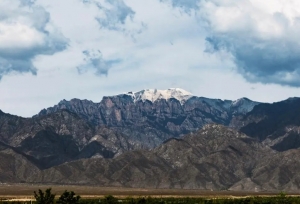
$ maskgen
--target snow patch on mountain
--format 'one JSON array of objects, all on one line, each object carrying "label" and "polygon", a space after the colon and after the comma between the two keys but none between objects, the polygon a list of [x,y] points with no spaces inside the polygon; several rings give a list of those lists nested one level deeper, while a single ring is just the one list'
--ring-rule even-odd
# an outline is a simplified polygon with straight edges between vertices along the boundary
[{"label": "snow patch on mountain", "polygon": [[250,99],[243,97],[245,98],[241,98],[236,100],[232,102],[231,109],[235,110],[233,112],[233,113],[238,112],[238,113],[242,113],[244,114],[251,111],[254,107],[255,106],[259,104],[259,102],[251,101]]},{"label": "snow patch on mountain", "polygon": [[193,95],[191,93],[180,88],[171,88],[166,90],[152,89],[147,89],[137,92],[129,92],[124,94],[131,96],[133,98],[134,102],[139,101],[144,101],[148,100],[152,102],[162,99],[168,100],[171,98],[177,99],[182,104],[186,102],[189,98],[193,97]]}]

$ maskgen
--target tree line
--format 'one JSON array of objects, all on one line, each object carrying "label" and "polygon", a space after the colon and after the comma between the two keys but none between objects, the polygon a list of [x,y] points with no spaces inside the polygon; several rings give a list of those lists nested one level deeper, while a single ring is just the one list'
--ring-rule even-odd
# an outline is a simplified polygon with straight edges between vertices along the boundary
[{"label": "tree line", "polygon": [[291,196],[287,196],[283,193],[277,196],[269,197],[258,197],[236,198],[189,198],[191,197],[183,198],[155,198],[149,197],[131,198],[119,199],[111,195],[106,196],[100,199],[83,199],[72,191],[65,191],[56,199],[56,195],[51,192],[51,188],[44,191],[40,189],[36,192],[35,190],[34,193],[35,201],[25,202],[16,201],[12,202],[6,201],[0,201],[0,204],[22,204],[30,203],[39,204],[97,204],[95,203],[114,204],[120,203],[129,204],[197,204],[259,204],[300,204],[300,196],[293,197]]}]

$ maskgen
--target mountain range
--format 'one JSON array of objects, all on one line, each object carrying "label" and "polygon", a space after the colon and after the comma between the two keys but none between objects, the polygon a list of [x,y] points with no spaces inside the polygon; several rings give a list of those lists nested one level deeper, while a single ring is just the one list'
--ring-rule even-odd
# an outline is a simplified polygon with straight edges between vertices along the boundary
[{"label": "mountain range", "polygon": [[104,97],[98,104],[87,100],[73,99],[69,101],[63,100],[56,105],[42,110],[36,115],[30,118],[24,118],[0,112],[0,183],[35,183],[76,184],[154,188],[175,188],[221,190],[284,190],[293,191],[299,189],[300,179],[298,172],[300,168],[300,163],[297,159],[300,155],[300,98],[292,98],[272,104],[255,102],[243,97],[235,101],[215,99],[194,96],[183,89],[174,88],[166,90],[149,89],[136,92],[130,92],[114,96]]}]

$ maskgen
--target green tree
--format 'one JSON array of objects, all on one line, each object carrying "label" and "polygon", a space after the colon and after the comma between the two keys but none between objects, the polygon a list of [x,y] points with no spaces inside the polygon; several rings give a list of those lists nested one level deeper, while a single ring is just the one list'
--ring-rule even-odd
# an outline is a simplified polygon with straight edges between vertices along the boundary
[{"label": "green tree", "polygon": [[80,197],[79,195],[75,196],[75,193],[73,191],[69,192],[66,189],[64,192],[59,198],[57,202],[57,203],[62,204],[78,204],[79,202]]},{"label": "green tree", "polygon": [[40,189],[39,188],[38,192],[34,191],[34,196],[36,200],[36,203],[39,204],[53,204],[54,202],[55,194],[52,194],[51,192],[51,188],[49,188],[44,191],[46,192],[44,192]]},{"label": "green tree", "polygon": [[107,195],[109,196],[105,196],[104,203],[109,204],[114,204],[118,203],[118,199],[111,195]]}]

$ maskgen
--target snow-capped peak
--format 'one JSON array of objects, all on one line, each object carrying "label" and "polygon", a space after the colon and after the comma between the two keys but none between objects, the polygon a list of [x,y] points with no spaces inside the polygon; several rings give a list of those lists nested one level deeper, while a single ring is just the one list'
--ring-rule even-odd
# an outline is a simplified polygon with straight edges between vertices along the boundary
[{"label": "snow-capped peak", "polygon": [[133,98],[134,102],[142,100],[143,101],[148,100],[153,102],[157,100],[162,99],[169,100],[167,99],[173,98],[177,99],[182,104],[187,100],[193,96],[190,92],[184,90],[179,88],[172,88],[165,90],[151,89],[147,89],[137,92],[129,92],[125,94],[127,95],[129,95]]}]

